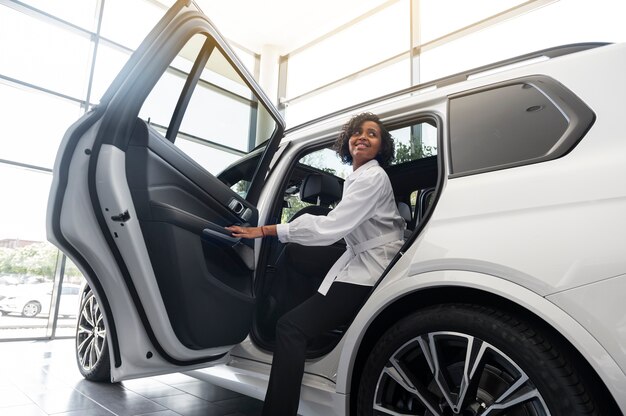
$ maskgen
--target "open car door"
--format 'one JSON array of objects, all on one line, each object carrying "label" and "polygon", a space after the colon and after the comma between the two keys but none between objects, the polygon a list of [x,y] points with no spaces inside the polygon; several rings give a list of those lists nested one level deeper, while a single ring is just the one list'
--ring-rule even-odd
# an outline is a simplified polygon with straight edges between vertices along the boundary
[{"label": "open car door", "polygon": [[[230,347],[244,340],[250,329],[254,307],[253,285],[255,258],[253,242],[234,239],[222,229],[231,224],[257,225],[258,214],[256,205],[285,126],[282,118],[207,18],[189,1],[178,1],[165,15],[140,46],[106,92],[100,104],[69,128],[61,144],[55,165],[47,218],[49,239],[73,260],[83,273],[96,298],[99,311],[105,323],[112,381],[209,365],[224,355]],[[215,177],[226,165],[239,163],[247,168],[229,184]],[[97,324],[91,332],[79,326],[77,348],[82,348],[80,336],[97,338]]]}]

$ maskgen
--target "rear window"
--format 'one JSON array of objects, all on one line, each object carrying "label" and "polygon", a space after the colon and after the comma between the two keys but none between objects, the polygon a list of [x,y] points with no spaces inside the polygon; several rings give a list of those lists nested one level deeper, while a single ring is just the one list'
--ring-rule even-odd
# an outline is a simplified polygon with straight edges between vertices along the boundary
[{"label": "rear window", "polygon": [[584,103],[568,90],[550,78],[537,76],[450,97],[449,106],[450,132],[449,137],[452,175],[457,176],[507,168],[557,158],[568,152],[582,137],[594,121],[594,114]]}]

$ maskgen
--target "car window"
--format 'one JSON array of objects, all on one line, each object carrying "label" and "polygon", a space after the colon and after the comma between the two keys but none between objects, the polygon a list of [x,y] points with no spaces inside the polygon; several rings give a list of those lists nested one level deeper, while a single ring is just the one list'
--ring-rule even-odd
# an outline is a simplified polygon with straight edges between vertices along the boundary
[{"label": "car window", "polygon": [[184,45],[148,96],[140,112],[140,117],[170,140],[180,149],[214,175],[268,141],[276,128],[276,123],[266,110],[214,40],[203,34],[196,34]]},{"label": "car window", "polygon": [[[285,191],[283,209],[281,215],[281,223],[285,223],[289,221],[295,213],[307,206],[316,205],[312,203],[303,201],[300,196],[300,188],[302,181],[307,174],[325,174],[332,175],[342,186],[344,177],[347,177],[352,170],[351,166],[343,164],[338,157],[336,152],[329,147],[326,147],[306,154],[299,159],[295,171],[292,175],[289,185]],[[331,204],[332,207],[337,204]]]},{"label": "car window", "polygon": [[420,122],[401,128],[389,131],[394,139],[395,157],[391,165],[395,165],[431,156],[437,155],[437,131],[436,127],[428,122]]},{"label": "car window", "polygon": [[469,174],[511,167],[558,157],[567,152],[582,136],[594,119],[593,113],[569,91],[548,79],[536,77],[530,79],[468,93],[451,98],[449,102],[450,132],[449,137],[451,156],[451,173],[456,174]]}]

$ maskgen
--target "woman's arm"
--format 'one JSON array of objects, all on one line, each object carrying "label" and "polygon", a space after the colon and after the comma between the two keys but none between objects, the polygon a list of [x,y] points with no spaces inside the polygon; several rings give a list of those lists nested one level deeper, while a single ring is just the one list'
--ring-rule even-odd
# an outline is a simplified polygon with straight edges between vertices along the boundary
[{"label": "woman's arm", "polygon": [[231,232],[233,237],[242,238],[246,238],[251,239],[277,235],[276,225],[266,225],[258,227],[244,227],[236,226],[224,227]]},{"label": "woman's arm", "polygon": [[329,245],[343,238],[374,215],[379,204],[380,198],[385,198],[391,191],[386,189],[388,180],[382,169],[372,169],[362,174],[344,190],[343,198],[335,208],[326,216],[315,216],[307,214],[301,216],[289,223],[280,225],[280,227],[287,226],[278,230],[283,237],[280,241],[318,246]]},{"label": "woman's arm", "polygon": [[362,174],[355,182],[350,185],[349,191],[334,209],[326,216],[315,216],[308,214],[302,215],[291,223],[281,224],[281,235],[279,235],[276,225],[267,225],[260,227],[241,227],[237,226],[225,227],[232,233],[233,237],[246,238],[252,239],[278,235],[282,242],[293,242],[305,245],[323,246],[332,244],[345,236],[373,215],[378,203],[378,199],[389,193],[384,191],[388,180],[383,170]]}]

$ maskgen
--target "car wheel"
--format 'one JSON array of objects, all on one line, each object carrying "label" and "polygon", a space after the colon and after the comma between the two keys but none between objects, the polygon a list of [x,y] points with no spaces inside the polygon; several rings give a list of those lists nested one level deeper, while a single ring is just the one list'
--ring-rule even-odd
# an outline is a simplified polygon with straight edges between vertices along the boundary
[{"label": "car wheel", "polygon": [[24,306],[21,312],[22,316],[30,318],[34,317],[41,312],[41,305],[39,302],[35,301],[28,301]]},{"label": "car wheel", "polygon": [[77,327],[76,338],[76,357],[79,370],[85,379],[93,381],[110,381],[110,364],[104,317],[93,292],[89,292],[84,298],[81,304]]},{"label": "car wheel", "polygon": [[436,415],[491,416],[496,415],[519,416],[575,416],[600,414],[568,357],[567,350],[540,328],[497,310],[471,305],[449,304],[425,309],[412,314],[389,329],[376,344],[366,364],[358,391],[357,405],[358,415]]}]

